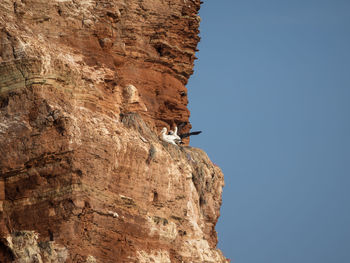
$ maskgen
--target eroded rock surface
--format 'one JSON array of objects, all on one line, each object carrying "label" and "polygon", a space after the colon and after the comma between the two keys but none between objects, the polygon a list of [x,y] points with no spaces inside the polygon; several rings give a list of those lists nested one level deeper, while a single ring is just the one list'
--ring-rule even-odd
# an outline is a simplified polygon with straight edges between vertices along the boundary
[{"label": "eroded rock surface", "polygon": [[[0,4],[0,248],[0,261],[37,262],[226,262],[225,257],[216,249],[217,239],[215,228],[219,215],[223,182],[223,175],[202,150],[186,146],[180,147],[161,142],[157,136],[161,127],[188,122],[187,93],[185,85],[192,72],[198,38],[199,18],[197,14],[200,3],[196,0],[149,0],[145,1],[63,0],[50,1],[38,0],[2,0]],[[191,129],[188,123],[184,131]]]}]

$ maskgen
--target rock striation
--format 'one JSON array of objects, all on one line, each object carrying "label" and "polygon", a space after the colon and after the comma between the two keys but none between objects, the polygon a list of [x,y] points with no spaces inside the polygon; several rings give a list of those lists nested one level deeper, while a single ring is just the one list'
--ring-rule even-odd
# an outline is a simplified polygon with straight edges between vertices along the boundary
[{"label": "rock striation", "polygon": [[186,122],[185,131],[190,130],[186,84],[193,71],[198,35],[200,1],[194,0],[15,0],[2,0],[0,4],[0,262],[227,262],[217,247],[217,236],[215,226],[219,216],[222,189],[224,182],[221,170],[213,164],[202,150],[187,146],[179,147],[160,141],[157,135],[162,127]]}]

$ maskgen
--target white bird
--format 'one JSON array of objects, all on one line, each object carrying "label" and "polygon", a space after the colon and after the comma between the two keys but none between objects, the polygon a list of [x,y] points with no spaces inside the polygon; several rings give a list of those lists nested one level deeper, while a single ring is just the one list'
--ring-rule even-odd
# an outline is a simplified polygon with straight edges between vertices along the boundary
[{"label": "white bird", "polygon": [[175,143],[180,144],[182,143],[182,141],[180,137],[180,135],[179,137],[177,133],[178,129],[176,125],[173,132],[171,129],[168,134],[169,135],[170,135],[174,136],[175,140],[174,138]]},{"label": "white bird", "polygon": [[175,136],[171,134],[167,134],[167,129],[168,128],[164,127],[161,132],[160,138],[162,139],[160,140],[166,141],[164,142],[170,143],[174,145],[176,145],[175,141],[176,137]]}]

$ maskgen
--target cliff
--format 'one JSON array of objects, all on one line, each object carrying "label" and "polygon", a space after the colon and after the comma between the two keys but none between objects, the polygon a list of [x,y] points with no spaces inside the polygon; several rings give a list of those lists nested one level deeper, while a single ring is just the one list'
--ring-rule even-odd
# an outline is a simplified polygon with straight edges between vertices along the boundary
[{"label": "cliff", "polygon": [[219,216],[223,178],[221,170],[213,164],[202,150],[186,146],[176,146],[160,141],[158,135],[161,128],[185,122],[185,132],[190,130],[186,83],[193,70],[200,18],[197,14],[200,4],[200,0],[54,0],[1,0],[0,8],[0,262],[226,262],[225,256],[216,248],[217,240],[215,225]]}]

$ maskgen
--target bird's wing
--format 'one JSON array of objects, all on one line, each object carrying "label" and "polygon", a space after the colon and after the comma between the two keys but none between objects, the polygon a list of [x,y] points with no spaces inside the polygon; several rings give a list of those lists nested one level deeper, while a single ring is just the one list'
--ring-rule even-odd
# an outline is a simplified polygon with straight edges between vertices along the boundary
[{"label": "bird's wing", "polygon": [[181,134],[179,135],[181,139],[194,135],[197,135],[201,133],[203,131],[196,131],[194,132],[187,133]]},{"label": "bird's wing", "polygon": [[182,122],[177,125],[178,129],[178,131],[176,132],[180,133],[183,128],[187,125],[187,122]]}]

